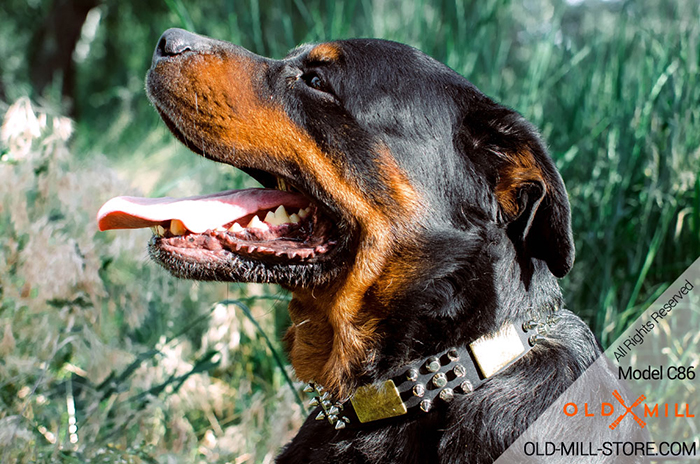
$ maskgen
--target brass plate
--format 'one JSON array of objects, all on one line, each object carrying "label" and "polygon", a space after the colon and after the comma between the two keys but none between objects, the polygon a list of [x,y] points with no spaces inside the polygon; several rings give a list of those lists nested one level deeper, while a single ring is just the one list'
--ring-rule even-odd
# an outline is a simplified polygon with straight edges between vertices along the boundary
[{"label": "brass plate", "polygon": [[358,388],[351,400],[353,406],[360,422],[364,423],[387,418],[399,416],[407,413],[406,405],[402,402],[398,389],[392,380],[388,380],[379,385],[368,385]]},{"label": "brass plate", "polygon": [[497,332],[491,335],[482,337],[476,340],[470,344],[470,349],[476,360],[478,366],[485,378],[489,378],[515,359],[525,351],[525,347],[517,332],[515,327],[512,323],[506,325]]}]

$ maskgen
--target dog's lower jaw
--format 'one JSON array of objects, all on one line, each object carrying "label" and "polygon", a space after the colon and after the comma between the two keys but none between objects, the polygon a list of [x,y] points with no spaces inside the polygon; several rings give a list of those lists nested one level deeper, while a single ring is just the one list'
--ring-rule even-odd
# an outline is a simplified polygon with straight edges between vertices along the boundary
[{"label": "dog's lower jaw", "polygon": [[157,238],[153,237],[149,243],[148,248],[149,256],[156,262],[176,277],[190,280],[236,282],[263,283],[274,283],[279,284],[286,288],[311,288],[325,285],[336,277],[338,269],[324,262],[308,263],[263,263],[239,256],[228,251],[212,252],[206,265],[188,259],[184,256],[166,250],[159,244]]}]

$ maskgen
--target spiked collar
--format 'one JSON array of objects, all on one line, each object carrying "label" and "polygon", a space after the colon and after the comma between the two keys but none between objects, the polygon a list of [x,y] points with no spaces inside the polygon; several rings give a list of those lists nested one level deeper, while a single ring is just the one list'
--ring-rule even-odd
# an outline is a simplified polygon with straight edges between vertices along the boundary
[{"label": "spiked collar", "polygon": [[543,342],[549,329],[559,321],[558,306],[545,314],[530,318],[521,324],[510,322],[505,324],[496,332],[482,336],[465,347],[452,347],[434,355],[403,367],[389,375],[388,379],[380,381],[358,388],[350,399],[345,401],[336,401],[319,384],[309,383],[304,391],[313,395],[309,405],[317,408],[315,420],[326,420],[338,430],[354,426],[416,413],[428,413],[436,403],[449,403],[458,395],[466,395],[481,387],[492,377],[510,366],[532,349],[537,344]]}]

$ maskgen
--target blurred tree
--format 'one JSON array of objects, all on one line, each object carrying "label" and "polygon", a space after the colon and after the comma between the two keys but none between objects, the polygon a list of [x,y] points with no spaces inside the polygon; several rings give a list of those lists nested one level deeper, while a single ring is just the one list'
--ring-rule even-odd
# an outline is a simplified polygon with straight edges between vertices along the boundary
[{"label": "blurred tree", "polygon": [[55,0],[35,31],[30,50],[30,78],[35,91],[40,95],[57,77],[62,80],[61,91],[63,98],[68,104],[67,111],[73,114],[75,95],[75,65],[73,54],[81,34],[81,30],[89,11],[99,5],[99,0]]}]

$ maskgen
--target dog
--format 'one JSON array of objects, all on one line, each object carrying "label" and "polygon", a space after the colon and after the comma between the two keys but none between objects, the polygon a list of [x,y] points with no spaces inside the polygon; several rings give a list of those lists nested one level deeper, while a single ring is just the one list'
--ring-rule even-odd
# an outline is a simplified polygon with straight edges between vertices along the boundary
[{"label": "dog", "polygon": [[[492,463],[602,354],[587,325],[565,307],[557,281],[571,270],[575,255],[566,188],[536,129],[515,111],[491,100],[455,71],[411,47],[385,40],[357,39],[299,46],[280,61],[261,57],[239,46],[171,28],[159,39],[146,80],[147,95],[174,136],[198,155],[242,169],[265,187],[179,199],[145,199],[122,197],[107,202],[98,215],[100,230],[151,227],[150,256],[177,277],[200,280],[277,283],[293,293],[289,308],[292,323],[285,337],[289,359],[299,379],[308,383],[315,409],[278,458],[278,463]],[[611,375],[600,388],[608,392],[616,388]]]}]

